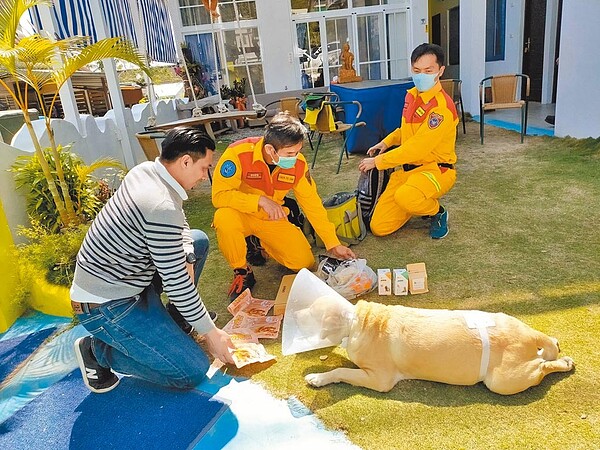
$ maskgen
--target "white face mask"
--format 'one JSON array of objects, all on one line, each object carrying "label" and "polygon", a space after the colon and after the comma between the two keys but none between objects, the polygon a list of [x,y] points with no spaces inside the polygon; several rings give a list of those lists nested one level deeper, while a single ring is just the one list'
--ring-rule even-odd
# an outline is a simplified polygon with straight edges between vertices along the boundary
[{"label": "white face mask", "polygon": [[425,73],[412,74],[412,79],[416,87],[419,92],[426,92],[434,86],[436,82],[436,77],[440,74],[438,73],[427,74]]}]

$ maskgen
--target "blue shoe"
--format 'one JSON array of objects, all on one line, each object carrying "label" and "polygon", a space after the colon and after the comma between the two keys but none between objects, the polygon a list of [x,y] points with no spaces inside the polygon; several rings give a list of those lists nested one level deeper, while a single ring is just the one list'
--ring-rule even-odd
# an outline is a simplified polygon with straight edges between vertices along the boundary
[{"label": "blue shoe", "polygon": [[441,213],[437,213],[431,218],[430,233],[431,238],[436,239],[441,239],[445,237],[448,233],[448,212],[444,209]]}]

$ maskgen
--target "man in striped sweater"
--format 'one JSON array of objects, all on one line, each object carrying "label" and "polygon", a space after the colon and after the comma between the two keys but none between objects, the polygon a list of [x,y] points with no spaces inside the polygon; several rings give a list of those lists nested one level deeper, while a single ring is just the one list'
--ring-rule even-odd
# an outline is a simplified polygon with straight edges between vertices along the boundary
[{"label": "man in striped sweater", "polygon": [[207,179],[216,144],[206,134],[196,129],[177,128],[170,131],[163,142],[161,156],[154,161],[141,163],[130,171],[119,188],[94,220],[79,251],[71,293],[72,305],[81,323],[91,334],[75,341],[75,351],[84,381],[90,390],[97,393],[107,392],[117,386],[119,379],[113,371],[138,377],[153,383],[184,389],[193,388],[203,379],[209,366],[208,358],[194,340],[176,324],[161,302],[160,295],[163,287],[173,308],[199,333],[205,337],[210,354],[224,362],[233,363],[229,350],[233,346],[228,334],[216,328],[198,294],[196,286],[208,252],[208,238],[202,231],[189,229],[182,206],[187,197],[186,190]]}]

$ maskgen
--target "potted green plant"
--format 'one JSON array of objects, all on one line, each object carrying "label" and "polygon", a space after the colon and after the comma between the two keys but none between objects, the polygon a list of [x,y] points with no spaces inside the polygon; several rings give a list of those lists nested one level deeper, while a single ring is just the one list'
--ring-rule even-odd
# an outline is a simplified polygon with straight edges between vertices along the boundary
[{"label": "potted green plant", "polygon": [[[29,305],[35,309],[49,314],[67,316],[71,314],[70,300],[68,289],[72,281],[76,256],[85,235],[87,225],[63,227],[57,208],[49,192],[40,162],[36,155],[18,157],[12,167],[17,188],[25,191],[26,209],[32,225],[28,228],[20,228],[19,233],[27,238],[29,243],[18,247],[17,252],[22,284],[30,294]],[[80,224],[91,222],[112,194],[115,179],[121,178],[125,169],[119,161],[111,158],[102,158],[89,165],[84,164],[82,159],[68,148],[58,145],[57,150],[71,201]],[[53,173],[56,169],[57,163],[51,156],[51,149],[46,148],[43,152]],[[104,178],[93,175],[100,169],[104,170]]]}]

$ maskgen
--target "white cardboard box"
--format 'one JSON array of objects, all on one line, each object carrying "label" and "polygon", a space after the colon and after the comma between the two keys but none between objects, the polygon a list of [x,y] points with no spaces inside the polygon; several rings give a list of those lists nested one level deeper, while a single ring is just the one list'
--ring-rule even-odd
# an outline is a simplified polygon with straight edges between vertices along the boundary
[{"label": "white cardboard box", "polygon": [[390,269],[378,269],[378,291],[379,295],[392,295],[392,275]]},{"label": "white cardboard box", "polygon": [[280,285],[275,301],[273,313],[275,315],[284,315],[291,287],[296,276],[296,274],[291,274],[283,276]]},{"label": "white cardboard box", "polygon": [[409,278],[407,269],[402,268],[393,269],[393,291],[394,295],[408,295],[408,279]]}]

